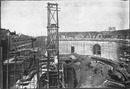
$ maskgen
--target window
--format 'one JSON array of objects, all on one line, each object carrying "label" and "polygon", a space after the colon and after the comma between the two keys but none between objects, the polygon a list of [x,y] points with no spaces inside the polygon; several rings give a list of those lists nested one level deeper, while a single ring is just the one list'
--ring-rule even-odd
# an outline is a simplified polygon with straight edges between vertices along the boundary
[{"label": "window", "polygon": [[125,35],[124,39],[127,39],[128,37],[129,36]]},{"label": "window", "polygon": [[13,41],[16,42],[16,40]]},{"label": "window", "polygon": [[120,38],[120,35],[117,35],[117,38]]},{"label": "window", "polygon": [[101,48],[99,44],[95,44],[93,47],[93,54],[96,55],[101,55]]},{"label": "window", "polygon": [[75,49],[74,46],[71,46],[71,53],[74,53]]}]

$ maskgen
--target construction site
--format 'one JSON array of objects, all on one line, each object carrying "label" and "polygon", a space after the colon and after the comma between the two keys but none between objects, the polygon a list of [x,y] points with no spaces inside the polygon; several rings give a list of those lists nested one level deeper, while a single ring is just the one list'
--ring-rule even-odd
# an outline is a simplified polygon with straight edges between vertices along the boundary
[{"label": "construction site", "polygon": [[47,27],[46,25],[47,32],[47,36],[43,37],[33,37],[23,34],[19,35],[15,32],[8,31],[10,30],[1,28],[0,33],[0,89],[33,89],[54,88],[130,88],[130,29],[114,30],[113,31],[114,27],[109,27],[109,31],[93,32],[60,32],[60,28],[59,24],[60,22],[58,18],[59,14],[59,8],[57,3],[47,3]]}]

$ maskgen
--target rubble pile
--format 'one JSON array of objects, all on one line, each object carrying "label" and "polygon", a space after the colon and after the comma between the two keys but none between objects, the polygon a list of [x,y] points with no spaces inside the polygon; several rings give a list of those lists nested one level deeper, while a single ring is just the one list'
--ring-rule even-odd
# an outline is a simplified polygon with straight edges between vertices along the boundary
[{"label": "rubble pile", "polygon": [[[66,65],[75,70],[75,74],[73,75],[69,75],[74,78],[75,75],[77,77],[75,77],[76,79],[75,80],[77,85],[73,87],[76,88],[74,87],[81,88],[87,88],[108,87],[108,88],[111,87],[118,87],[116,88],[123,87],[130,87],[129,85],[130,83],[130,79],[129,74],[126,75],[122,73],[122,69],[119,67],[117,67],[118,65],[113,62],[114,63],[109,65],[110,62],[106,60],[105,61],[93,60],[91,56],[80,55],[76,54],[68,54],[70,55],[66,55],[66,59],[67,58],[71,61],[67,62],[66,61]],[[69,82],[70,80],[72,85],[73,81],[73,79],[72,81],[68,76]],[[116,67],[118,68],[116,70],[115,66]],[[127,73],[126,70],[125,72]]]}]

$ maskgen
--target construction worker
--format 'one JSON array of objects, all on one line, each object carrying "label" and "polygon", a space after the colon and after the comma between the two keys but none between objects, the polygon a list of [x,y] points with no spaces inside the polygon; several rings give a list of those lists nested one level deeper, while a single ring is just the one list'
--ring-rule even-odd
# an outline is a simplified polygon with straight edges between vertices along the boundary
[{"label": "construction worker", "polygon": [[55,69],[57,69],[58,59],[56,55],[54,58],[53,66],[54,64]]}]

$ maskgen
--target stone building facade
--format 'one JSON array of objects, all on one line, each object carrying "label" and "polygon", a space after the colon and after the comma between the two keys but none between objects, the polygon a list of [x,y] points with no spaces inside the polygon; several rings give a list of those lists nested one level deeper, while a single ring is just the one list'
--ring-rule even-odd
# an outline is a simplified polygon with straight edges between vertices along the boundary
[{"label": "stone building facade", "polygon": [[97,32],[61,32],[59,36],[60,36],[59,47],[59,53],[62,54],[66,54],[75,53],[83,55],[91,55],[100,56],[104,58],[110,59],[115,61],[119,61],[118,60],[120,56],[120,47],[124,42],[128,42],[130,37],[129,34],[129,30],[116,30],[118,31]]}]

